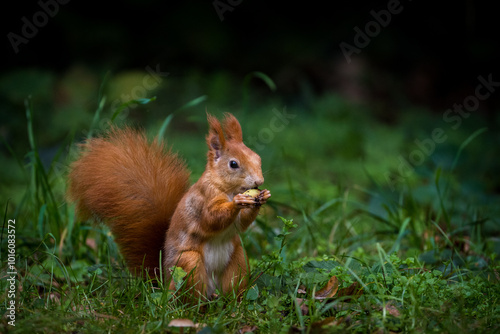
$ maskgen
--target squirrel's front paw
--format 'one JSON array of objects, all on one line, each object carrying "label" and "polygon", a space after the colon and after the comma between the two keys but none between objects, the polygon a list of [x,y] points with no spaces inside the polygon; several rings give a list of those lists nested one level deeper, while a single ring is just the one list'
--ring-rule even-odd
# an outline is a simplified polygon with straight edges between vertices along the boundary
[{"label": "squirrel's front paw", "polygon": [[257,202],[258,200],[259,205],[265,204],[267,201],[271,196],[271,194],[269,190],[265,189],[260,192],[260,193],[256,198]]},{"label": "squirrel's front paw", "polygon": [[254,206],[256,203],[256,199],[250,196],[242,194],[238,194],[234,196],[233,200],[238,208],[246,208],[252,206]]}]

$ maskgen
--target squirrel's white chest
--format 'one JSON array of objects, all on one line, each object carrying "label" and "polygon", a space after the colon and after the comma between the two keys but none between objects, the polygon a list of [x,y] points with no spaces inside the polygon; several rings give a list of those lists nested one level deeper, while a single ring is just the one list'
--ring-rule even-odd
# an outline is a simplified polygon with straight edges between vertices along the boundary
[{"label": "squirrel's white chest", "polygon": [[236,233],[236,229],[234,224],[216,238],[205,243],[203,247],[204,261],[205,267],[209,280],[208,295],[211,295],[217,287],[221,289],[222,276],[233,255],[234,247],[232,239]]},{"label": "squirrel's white chest", "polygon": [[234,246],[231,240],[221,243],[215,242],[213,243],[209,242],[204,245],[204,257],[206,270],[209,275],[212,273],[219,274],[223,272],[230,260],[234,250]]},{"label": "squirrel's white chest", "polygon": [[225,269],[229,263],[232,256],[234,250],[234,246],[231,240],[224,242],[209,242],[205,244],[203,249],[204,257],[204,262],[206,271],[209,279],[208,282],[208,292],[207,290],[209,296],[214,293],[216,288],[221,288],[222,278]]}]

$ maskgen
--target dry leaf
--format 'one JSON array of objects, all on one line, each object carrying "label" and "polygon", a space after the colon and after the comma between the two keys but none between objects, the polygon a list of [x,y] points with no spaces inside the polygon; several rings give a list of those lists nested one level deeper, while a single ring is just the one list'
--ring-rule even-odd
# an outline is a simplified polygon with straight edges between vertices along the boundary
[{"label": "dry leaf", "polygon": [[332,298],[337,293],[339,286],[339,282],[337,277],[336,276],[332,276],[325,286],[316,293],[315,298],[315,299],[319,299]]},{"label": "dry leaf", "polygon": [[362,290],[358,288],[358,282],[354,282],[349,286],[345,288],[340,289],[338,293],[338,297],[349,296],[358,296],[362,294]]},{"label": "dry leaf", "polygon": [[386,309],[388,313],[395,317],[399,317],[400,315],[400,314],[399,310],[395,307],[391,305],[387,306],[386,305]]},{"label": "dry leaf", "polygon": [[252,326],[248,325],[246,325],[242,327],[239,331],[240,334],[252,332],[258,329],[258,327],[254,325]]},{"label": "dry leaf", "polygon": [[297,304],[298,304],[302,314],[305,315],[307,315],[309,311],[307,304],[305,303],[306,299],[298,298],[296,298]]},{"label": "dry leaf", "polygon": [[92,238],[87,238],[86,241],[86,245],[93,250],[96,251],[98,247],[97,246],[96,240]]},{"label": "dry leaf", "polygon": [[195,325],[193,321],[189,319],[173,319],[169,322],[168,327],[195,327]]},{"label": "dry leaf", "polygon": [[318,329],[327,326],[336,326],[340,325],[343,321],[344,319],[343,317],[337,318],[333,317],[329,317],[317,322],[313,323],[312,326],[313,328]]},{"label": "dry leaf", "polygon": [[385,306],[386,312],[395,317],[399,317],[400,316],[400,312],[398,308],[395,306],[394,306],[392,302],[388,302]]},{"label": "dry leaf", "polygon": [[49,299],[56,304],[60,305],[60,299],[61,295],[60,294],[56,292],[57,293],[50,293],[49,295]]}]

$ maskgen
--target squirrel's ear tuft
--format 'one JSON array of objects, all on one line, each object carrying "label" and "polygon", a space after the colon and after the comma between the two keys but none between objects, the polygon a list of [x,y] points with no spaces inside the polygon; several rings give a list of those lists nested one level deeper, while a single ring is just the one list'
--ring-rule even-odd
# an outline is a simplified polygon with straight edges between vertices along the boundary
[{"label": "squirrel's ear tuft", "polygon": [[207,118],[209,125],[209,132],[206,138],[209,149],[209,154],[213,154],[213,159],[216,160],[220,157],[221,151],[225,146],[225,140],[220,122],[212,115],[207,113]]},{"label": "squirrel's ear tuft", "polygon": [[225,113],[225,117],[223,123],[224,131],[228,140],[240,142],[242,142],[242,130],[240,124],[236,118],[230,113]]}]

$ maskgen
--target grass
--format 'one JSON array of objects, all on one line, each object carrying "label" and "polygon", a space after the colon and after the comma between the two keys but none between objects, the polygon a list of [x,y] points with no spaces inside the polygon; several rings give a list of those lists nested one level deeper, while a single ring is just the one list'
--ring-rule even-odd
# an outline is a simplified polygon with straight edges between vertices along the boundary
[{"label": "grass", "polygon": [[[488,179],[498,165],[486,143],[499,143],[492,131],[485,131],[481,119],[471,119],[428,157],[402,177],[398,156],[407,156],[414,148],[413,141],[429,133],[432,129],[405,118],[392,127],[377,121],[365,107],[353,105],[336,96],[328,96],[312,102],[308,111],[302,107],[289,107],[286,111],[294,116],[285,127],[260,141],[254,149],[262,156],[267,186],[273,193],[272,199],[254,225],[242,237],[252,266],[251,287],[240,297],[228,296],[188,306],[162,282],[133,278],[127,270],[110,233],[104,226],[78,221],[71,205],[65,201],[66,169],[76,152],[74,134],[70,134],[49,163],[42,158],[38,144],[40,134],[33,124],[36,106],[26,104],[28,151],[22,158],[6,143],[11,155],[8,164],[25,184],[25,189],[12,181],[2,197],[5,202],[5,223],[11,218],[16,220],[16,326],[10,326],[5,315],[0,322],[0,331],[9,333],[112,332],[129,333],[182,332],[180,328],[168,326],[172,319],[191,319],[196,326],[183,332],[221,333],[242,332],[270,333],[289,332],[497,332],[500,327],[500,285],[498,195],[488,186],[492,182],[498,186],[499,178]],[[204,94],[178,108],[181,113],[166,117],[147,132],[152,136],[161,135],[185,157],[195,179],[203,172],[205,152]],[[252,108],[253,112],[233,111],[242,122],[245,140],[271,126],[274,109],[281,111],[285,107],[272,101]],[[2,294],[1,312],[8,314],[8,266],[2,266],[0,285]],[[4,224],[1,248],[2,264],[7,263],[8,226]],[[116,117],[115,110],[106,110],[104,101],[99,106],[94,125],[105,115]],[[245,110],[249,107],[250,95],[245,93]],[[147,105],[157,103],[145,98],[139,102]],[[267,77],[255,76],[269,83]],[[484,163],[477,164],[479,155]]]}]

